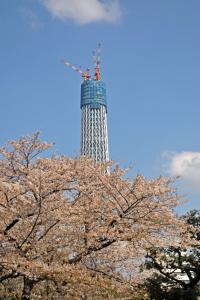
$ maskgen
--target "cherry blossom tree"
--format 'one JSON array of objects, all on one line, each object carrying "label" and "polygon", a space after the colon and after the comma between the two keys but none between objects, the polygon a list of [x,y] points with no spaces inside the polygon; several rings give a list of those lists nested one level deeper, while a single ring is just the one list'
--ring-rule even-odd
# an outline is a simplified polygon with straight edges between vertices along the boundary
[{"label": "cherry blossom tree", "polygon": [[[0,272],[1,294],[5,293],[8,285],[16,287],[22,299],[37,299],[43,293],[42,299],[57,299],[58,295],[63,299],[86,299],[84,295],[89,299],[116,298],[120,299],[128,297],[135,291],[135,286],[142,280],[142,276],[138,270],[146,248],[152,245],[162,246],[174,243],[179,243],[179,232],[183,226],[182,221],[176,218],[173,211],[178,199],[169,179],[162,177],[150,181],[140,175],[131,180],[125,178],[126,171],[122,170],[116,165],[110,163],[102,164],[94,164],[92,160],[82,157],[71,159],[64,156],[53,155],[49,158],[44,157],[43,152],[51,147],[51,144],[41,141],[38,132],[31,136],[23,137],[16,141],[11,141],[0,149],[1,158],[0,163]],[[109,166],[110,172],[106,172]]]}]

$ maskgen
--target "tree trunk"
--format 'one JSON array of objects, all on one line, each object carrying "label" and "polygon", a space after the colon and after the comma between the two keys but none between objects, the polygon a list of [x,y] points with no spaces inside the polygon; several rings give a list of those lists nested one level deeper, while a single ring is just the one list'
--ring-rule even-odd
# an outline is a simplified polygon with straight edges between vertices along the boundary
[{"label": "tree trunk", "polygon": [[21,300],[30,300],[31,292],[36,282],[37,281],[24,277],[24,284],[22,294]]}]

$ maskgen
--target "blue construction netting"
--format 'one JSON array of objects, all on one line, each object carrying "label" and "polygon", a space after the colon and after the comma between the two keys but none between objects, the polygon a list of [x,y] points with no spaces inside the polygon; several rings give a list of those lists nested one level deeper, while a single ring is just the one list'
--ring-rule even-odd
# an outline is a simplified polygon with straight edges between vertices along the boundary
[{"label": "blue construction netting", "polygon": [[104,105],[107,110],[106,91],[105,83],[99,80],[100,81],[94,80],[86,80],[82,83],[81,88],[81,108],[85,105],[90,105],[91,108],[100,108],[101,105]]}]

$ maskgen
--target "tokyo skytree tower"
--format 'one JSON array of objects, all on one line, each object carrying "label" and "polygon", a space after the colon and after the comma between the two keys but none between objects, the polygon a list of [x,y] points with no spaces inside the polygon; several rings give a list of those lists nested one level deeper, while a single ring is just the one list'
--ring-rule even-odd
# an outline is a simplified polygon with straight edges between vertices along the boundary
[{"label": "tokyo skytree tower", "polygon": [[70,63],[66,61],[62,61],[67,65],[77,72],[83,77],[83,81],[81,85],[81,101],[80,105],[82,113],[81,120],[81,149],[80,154],[92,158],[96,162],[105,162],[109,160],[108,140],[107,121],[107,111],[106,90],[105,83],[101,80],[100,67],[100,45],[99,43],[97,52],[93,52],[94,71],[94,77],[90,77],[90,70],[81,71],[81,69],[74,66]]}]

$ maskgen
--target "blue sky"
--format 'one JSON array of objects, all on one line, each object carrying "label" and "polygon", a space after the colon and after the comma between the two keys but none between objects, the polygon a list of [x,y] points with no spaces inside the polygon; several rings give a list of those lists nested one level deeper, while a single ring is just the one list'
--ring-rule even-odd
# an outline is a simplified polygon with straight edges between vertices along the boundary
[{"label": "blue sky", "polygon": [[8,140],[41,130],[43,139],[55,142],[54,150],[58,153],[63,153],[69,156],[79,155],[80,133],[80,94],[81,76],[59,63],[63,57],[76,65],[85,67],[92,66],[92,51],[100,40],[102,44],[102,76],[107,85],[109,142],[111,158],[123,167],[129,165],[133,167],[133,174],[139,172],[150,178],[165,174],[182,175],[177,184],[180,193],[186,193],[192,201],[186,206],[199,208],[200,184],[200,124],[199,120],[200,104],[200,0],[185,1],[181,0],[123,0],[119,1],[77,0],[0,0],[0,98],[1,108],[0,129],[0,143],[3,144]]}]

